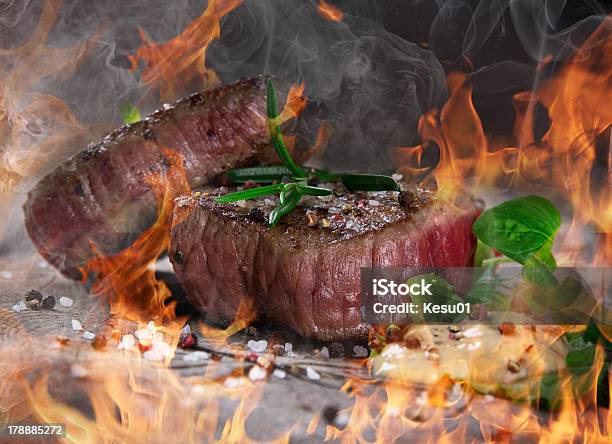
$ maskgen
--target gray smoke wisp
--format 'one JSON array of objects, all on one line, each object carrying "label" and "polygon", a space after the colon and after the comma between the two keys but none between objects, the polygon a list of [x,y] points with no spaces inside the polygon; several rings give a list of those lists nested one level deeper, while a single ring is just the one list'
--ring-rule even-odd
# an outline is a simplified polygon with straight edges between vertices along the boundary
[{"label": "gray smoke wisp", "polygon": [[260,0],[248,2],[227,16],[223,24],[221,39],[211,46],[207,59],[225,81],[231,81],[263,71],[289,82],[305,82],[305,94],[309,101],[309,106],[301,117],[295,131],[299,144],[306,147],[312,145],[322,121],[331,125],[331,136],[324,156],[319,161],[329,167],[336,169],[387,172],[394,168],[386,154],[389,148],[416,142],[418,118],[426,111],[441,104],[447,96],[443,69],[433,54],[386,31],[379,23],[352,15],[351,8],[359,8],[359,2],[347,2],[348,7],[340,5],[344,12],[344,20],[338,23],[327,21],[317,14],[315,1]]},{"label": "gray smoke wisp", "polygon": [[[41,176],[121,123],[120,108],[126,104],[136,104],[144,114],[162,106],[159,95],[141,81],[142,65],[134,71],[128,58],[143,44],[139,29],[152,41],[162,43],[173,39],[206,10],[207,2],[202,0],[174,0],[170,3],[151,0],[46,0],[6,0],[0,2],[0,173],[1,211],[9,221],[0,232],[0,238],[12,244],[24,244],[21,207],[27,191]],[[341,5],[345,19],[338,23],[327,20],[317,13],[317,0],[246,0],[222,20],[220,39],[213,42],[207,53],[206,65],[214,69],[223,82],[232,82],[242,77],[267,72],[287,83],[304,82],[309,105],[301,117],[288,131],[297,135],[298,146],[306,148],[313,144],[321,124],[326,121],[332,133],[324,156],[311,161],[338,170],[391,171],[393,166],[386,152],[392,147],[417,142],[417,120],[427,110],[442,103],[447,95],[443,69],[433,54],[386,31],[377,21],[358,17],[373,11],[370,1],[351,1]],[[186,95],[202,86],[194,85],[179,93]]]}]

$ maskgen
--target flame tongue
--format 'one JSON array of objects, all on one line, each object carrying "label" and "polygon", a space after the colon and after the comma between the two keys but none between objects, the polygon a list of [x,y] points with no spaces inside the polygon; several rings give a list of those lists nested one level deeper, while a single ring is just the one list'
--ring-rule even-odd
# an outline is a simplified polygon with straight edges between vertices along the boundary
[{"label": "flame tongue", "polygon": [[[152,266],[159,256],[167,250],[173,209],[173,200],[177,195],[190,189],[184,169],[181,156],[166,148],[162,148],[169,165],[166,171],[148,176],[146,180],[156,193],[159,214],[155,223],[147,230],[129,247],[114,256],[103,256],[98,254],[82,268],[84,280],[93,279],[92,294],[107,297],[111,305],[111,311],[121,318],[147,323],[153,317],[164,323],[175,321],[174,304],[165,304],[171,294],[165,283],[156,279]],[[96,252],[95,245],[91,247]]]},{"label": "flame tongue", "polygon": [[[597,254],[589,260],[591,264],[608,265],[612,256],[612,164],[610,150],[610,139],[612,90],[609,86],[612,75],[612,33],[610,25],[612,19],[608,18],[563,67],[535,91],[520,93],[514,96],[516,119],[513,145],[486,135],[472,100],[472,88],[465,74],[450,73],[447,80],[451,96],[440,112],[434,110],[420,118],[419,131],[424,143],[411,147],[399,148],[395,153],[395,159],[404,173],[415,178],[435,179],[441,192],[453,196],[462,188],[476,190],[491,185],[514,186],[533,192],[535,188],[565,197],[572,205],[574,210],[572,227],[561,241],[563,250],[569,250],[569,242],[580,237],[579,229],[593,223],[602,237]],[[546,106],[551,124],[540,142],[536,141],[534,134],[535,108],[538,103]],[[422,163],[425,153],[439,147],[439,163],[433,169]],[[566,264],[576,263],[579,259],[574,253],[563,259]],[[608,171],[599,172],[598,167]]]},{"label": "flame tongue", "polygon": [[218,85],[220,81],[215,72],[206,68],[205,61],[206,50],[211,42],[220,36],[220,19],[240,5],[243,0],[210,0],[205,12],[195,20],[178,36],[166,43],[156,44],[148,39],[143,30],[139,30],[143,44],[130,59],[134,70],[138,67],[139,61],[143,61],[146,67],[142,73],[142,81],[147,84],[159,84],[162,99],[171,100],[177,97],[177,93],[181,92],[183,86],[195,81],[199,83],[197,88],[204,89]]}]

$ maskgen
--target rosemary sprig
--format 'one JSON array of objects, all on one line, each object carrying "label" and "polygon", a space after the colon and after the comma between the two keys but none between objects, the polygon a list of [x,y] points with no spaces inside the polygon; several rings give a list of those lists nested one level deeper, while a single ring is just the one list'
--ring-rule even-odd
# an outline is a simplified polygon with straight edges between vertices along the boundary
[{"label": "rosemary sprig", "polygon": [[303,178],[305,177],[304,171],[298,166],[295,163],[291,157],[284,143],[281,130],[277,120],[278,115],[278,106],[276,92],[272,81],[268,79],[267,88],[267,107],[268,125],[272,143],[281,161],[293,174],[293,176]]},{"label": "rosemary sprig", "polygon": [[230,170],[224,174],[234,183],[252,182],[270,185],[253,188],[217,197],[215,201],[219,203],[226,203],[266,196],[279,194],[279,205],[270,212],[268,223],[270,227],[275,226],[283,216],[293,211],[303,196],[328,196],[333,193],[325,188],[308,185],[309,181],[314,178],[326,182],[342,182],[349,191],[399,191],[400,187],[392,177],[381,175],[357,174],[338,174],[311,168],[304,169],[295,163],[285,145],[280,127],[277,120],[278,114],[278,106],[275,88],[271,80],[267,83],[267,107],[268,123],[272,144],[283,165],[255,167]]}]

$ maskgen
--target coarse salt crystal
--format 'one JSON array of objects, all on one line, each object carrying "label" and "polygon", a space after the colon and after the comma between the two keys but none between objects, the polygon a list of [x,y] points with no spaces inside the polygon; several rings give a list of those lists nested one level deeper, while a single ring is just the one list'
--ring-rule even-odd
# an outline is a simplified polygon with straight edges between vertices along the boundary
[{"label": "coarse salt crystal", "polygon": [[70,307],[72,306],[74,302],[71,298],[65,297],[60,297],[59,302],[60,305],[64,307]]},{"label": "coarse salt crystal", "polygon": [[284,370],[280,369],[275,369],[272,373],[274,377],[281,379],[285,379],[286,375],[286,373]]},{"label": "coarse salt crystal", "polygon": [[18,313],[26,309],[27,307],[25,301],[20,301],[16,303],[16,304],[12,306],[12,310]]},{"label": "coarse salt crystal", "polygon": [[163,360],[164,357],[162,352],[158,349],[153,348],[153,349],[145,351],[142,356],[144,357],[142,358],[148,361],[159,361]]},{"label": "coarse salt crystal", "polygon": [[247,347],[251,350],[258,353],[263,352],[267,349],[268,342],[265,340],[256,341],[254,340],[249,340],[247,343]]},{"label": "coarse salt crystal", "polygon": [[321,355],[326,358],[328,358],[330,357],[329,350],[325,345],[321,350]]},{"label": "coarse salt crystal", "polygon": [[375,200],[371,199],[373,200],[368,200],[368,205],[373,206],[371,207],[376,207],[381,205],[379,201],[377,200]]},{"label": "coarse salt crystal", "polygon": [[245,381],[245,379],[240,377],[230,377],[226,378],[223,385],[227,388],[233,389],[238,387],[244,385]]},{"label": "coarse salt crystal", "polygon": [[309,379],[314,380],[319,380],[321,377],[319,373],[311,367],[307,365],[306,370],[306,374]]},{"label": "coarse salt crystal", "polygon": [[121,341],[118,345],[117,347],[119,350],[123,349],[128,350],[134,347],[135,345],[135,337],[131,334],[127,334],[122,337]]},{"label": "coarse salt crystal", "polygon": [[0,272],[0,277],[4,279],[11,279],[13,276],[12,272],[11,272],[7,270],[4,270]]},{"label": "coarse salt crystal", "polygon": [[71,322],[72,329],[75,331],[78,331],[83,330],[82,324],[78,320],[74,319]]},{"label": "coarse salt crystal", "polygon": [[392,175],[392,178],[396,181],[400,181],[402,180],[404,176],[402,174],[396,173]]},{"label": "coarse salt crystal", "polygon": [[83,334],[83,339],[90,340],[91,340],[95,339],[96,335],[94,333],[87,331],[86,330]]},{"label": "coarse salt crystal", "polygon": [[79,364],[73,364],[71,367],[71,373],[73,377],[78,378],[82,378],[86,377],[89,373],[88,371],[83,365]]},{"label": "coarse salt crystal", "polygon": [[236,201],[235,204],[240,207],[246,207],[248,205],[246,200],[239,200],[241,201]]},{"label": "coarse salt crystal", "polygon": [[190,362],[204,361],[209,359],[210,356],[209,353],[202,351],[194,351],[196,352],[189,353],[183,356],[183,361]]},{"label": "coarse salt crystal", "polygon": [[249,379],[253,381],[266,379],[267,373],[265,369],[258,365],[255,365],[250,369],[249,374]]},{"label": "coarse salt crystal", "polygon": [[297,354],[293,352],[293,347],[292,343],[285,343],[284,349],[285,347],[286,356],[291,357],[296,357],[297,355]]},{"label": "coarse salt crystal", "polygon": [[274,206],[275,206],[275,202],[273,200],[265,198],[263,202],[264,205],[269,207]]},{"label": "coarse salt crystal", "polygon": [[353,352],[355,357],[367,357],[369,354],[367,348],[366,348],[362,346],[357,345],[353,347]]}]

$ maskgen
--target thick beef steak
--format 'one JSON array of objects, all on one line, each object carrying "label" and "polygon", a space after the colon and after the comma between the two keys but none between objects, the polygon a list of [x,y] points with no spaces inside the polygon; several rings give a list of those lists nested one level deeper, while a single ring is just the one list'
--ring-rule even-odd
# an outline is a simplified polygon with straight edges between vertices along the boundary
[{"label": "thick beef steak", "polygon": [[24,207],[26,227],[33,242],[41,255],[65,274],[74,278],[80,278],[79,268],[92,257],[91,244],[99,252],[106,255],[115,254],[128,246],[154,222],[158,214],[155,191],[145,178],[155,172],[162,172],[169,166],[164,150],[169,149],[182,156],[186,173],[192,186],[202,185],[222,171],[241,164],[261,152],[269,143],[266,119],[266,105],[265,94],[267,77],[261,76],[243,80],[234,84],[195,94],[153,113],[144,120],[118,129],[69,160],[41,180],[30,192]]},{"label": "thick beef steak", "polygon": [[273,322],[287,326],[306,336],[324,340],[337,340],[366,337],[370,326],[362,320],[360,309],[360,272],[362,267],[384,267],[419,266],[424,267],[471,266],[476,243],[470,227],[479,212],[467,196],[459,205],[438,202],[430,191],[419,190],[415,192],[394,192],[346,194],[329,198],[309,197],[274,228],[267,228],[266,218],[275,204],[270,198],[231,204],[215,204],[215,192],[183,195],[176,199],[169,254],[178,278],[192,303],[212,320],[233,319],[239,300],[247,298]]}]

